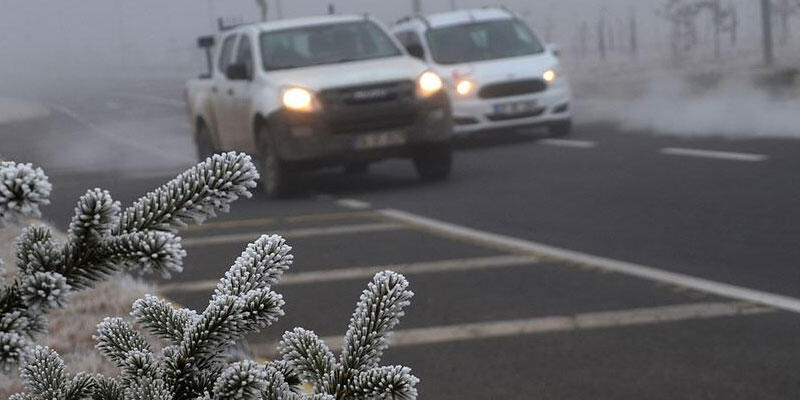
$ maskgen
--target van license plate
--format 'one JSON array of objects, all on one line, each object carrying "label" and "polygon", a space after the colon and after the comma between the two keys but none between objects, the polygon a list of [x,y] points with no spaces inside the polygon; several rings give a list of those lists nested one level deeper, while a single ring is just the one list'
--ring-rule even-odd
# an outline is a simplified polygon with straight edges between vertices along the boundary
[{"label": "van license plate", "polygon": [[533,100],[533,101],[516,102],[502,103],[494,105],[494,114],[502,116],[515,115],[525,114],[534,112],[540,108],[537,101]]},{"label": "van license plate", "polygon": [[353,138],[352,147],[357,150],[372,149],[396,146],[404,145],[407,141],[406,133],[402,131],[389,131],[379,133],[359,135]]}]

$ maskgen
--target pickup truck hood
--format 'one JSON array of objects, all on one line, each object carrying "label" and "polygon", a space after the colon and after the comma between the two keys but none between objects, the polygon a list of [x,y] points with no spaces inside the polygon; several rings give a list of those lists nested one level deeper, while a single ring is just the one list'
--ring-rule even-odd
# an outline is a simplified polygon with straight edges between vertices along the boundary
[{"label": "pickup truck hood", "polygon": [[541,77],[542,73],[548,69],[558,65],[558,59],[547,53],[535,55],[502,59],[491,60],[453,65],[441,66],[437,67],[437,72],[443,77],[451,81],[461,78],[467,77],[479,83],[484,83],[537,77]]},{"label": "pickup truck hood", "polygon": [[274,80],[284,85],[296,85],[317,91],[329,88],[367,84],[371,82],[380,82],[396,80],[414,80],[428,68],[425,64],[413,58],[406,56],[318,66],[281,71],[270,72]]}]

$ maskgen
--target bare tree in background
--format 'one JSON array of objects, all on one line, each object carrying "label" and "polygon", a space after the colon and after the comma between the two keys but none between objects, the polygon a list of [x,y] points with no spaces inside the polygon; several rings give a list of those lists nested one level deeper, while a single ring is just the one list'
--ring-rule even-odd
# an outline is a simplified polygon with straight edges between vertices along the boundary
[{"label": "bare tree in background", "polygon": [[774,4],[772,8],[775,15],[777,15],[780,20],[780,31],[779,44],[783,45],[787,44],[791,35],[790,28],[790,19],[793,17],[800,16],[800,0],[780,0]]},{"label": "bare tree in background", "polygon": [[266,22],[268,17],[268,5],[267,0],[256,0],[256,5],[260,8],[261,12],[261,21],[262,21]]}]

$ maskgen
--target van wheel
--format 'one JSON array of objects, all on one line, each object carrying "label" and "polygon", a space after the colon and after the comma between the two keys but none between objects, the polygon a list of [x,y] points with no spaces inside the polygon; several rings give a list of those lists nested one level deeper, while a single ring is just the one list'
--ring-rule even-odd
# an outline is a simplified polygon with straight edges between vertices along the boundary
[{"label": "van wheel", "polygon": [[201,162],[210,157],[215,153],[215,151],[209,130],[205,123],[199,121],[196,131],[195,137],[195,141],[197,153],[198,158]]},{"label": "van wheel", "polygon": [[287,196],[290,192],[291,178],[285,162],[280,160],[276,147],[269,138],[268,134],[265,128],[261,128],[260,177],[260,185],[263,191],[268,198],[279,198]]},{"label": "van wheel", "polygon": [[567,136],[571,133],[572,129],[572,120],[563,120],[565,121],[560,121],[552,123],[549,127],[549,130],[552,135],[558,137]]},{"label": "van wheel", "polygon": [[453,152],[450,142],[446,143],[440,143],[428,145],[419,150],[413,159],[414,165],[419,176],[422,180],[429,181],[439,181],[444,180],[449,177],[452,168],[453,158]]}]

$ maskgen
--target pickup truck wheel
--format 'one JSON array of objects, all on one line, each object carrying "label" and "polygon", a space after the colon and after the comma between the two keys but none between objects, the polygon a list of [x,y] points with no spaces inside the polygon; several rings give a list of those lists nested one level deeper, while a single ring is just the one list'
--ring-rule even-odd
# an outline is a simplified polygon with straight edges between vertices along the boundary
[{"label": "pickup truck wheel", "polygon": [[266,127],[261,128],[260,177],[260,185],[263,191],[268,198],[278,198],[285,197],[290,194],[291,177],[285,162],[281,161],[276,148],[270,139]]},{"label": "pickup truck wheel", "polygon": [[195,137],[195,141],[197,152],[198,157],[201,162],[214,154],[215,150],[212,143],[211,138],[210,132],[208,128],[203,122],[198,124]]},{"label": "pickup truck wheel", "polygon": [[452,148],[450,143],[440,143],[428,145],[418,151],[413,160],[417,173],[422,180],[429,181],[438,181],[445,180],[450,174],[452,168],[453,156]]}]

